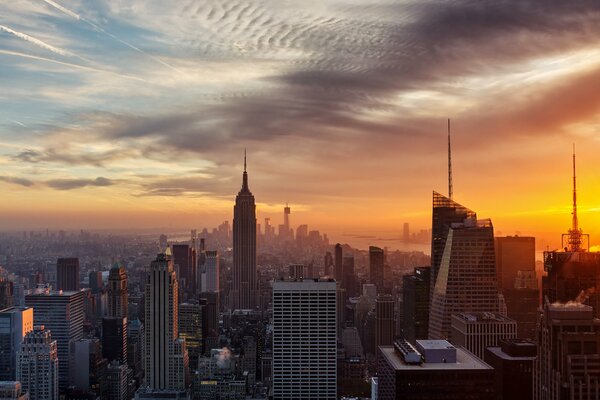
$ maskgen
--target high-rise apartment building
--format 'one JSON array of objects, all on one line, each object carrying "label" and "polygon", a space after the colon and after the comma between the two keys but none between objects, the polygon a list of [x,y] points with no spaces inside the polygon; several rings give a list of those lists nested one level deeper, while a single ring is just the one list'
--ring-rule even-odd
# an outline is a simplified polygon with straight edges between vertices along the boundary
[{"label": "high-rise apartment building", "polygon": [[128,317],[128,279],[126,271],[124,267],[117,264],[109,271],[108,284],[109,293],[108,302],[108,315],[112,317]]},{"label": "high-rise apartment building", "polygon": [[84,305],[85,290],[77,291],[50,291],[46,289],[32,294],[26,295],[25,301],[27,306],[34,308],[34,325],[38,326],[43,326],[52,332],[52,339],[56,340],[57,346],[59,365],[59,386],[61,390],[66,389],[69,383],[69,375],[70,343],[75,341],[83,337]]},{"label": "high-rise apartment building", "polygon": [[59,400],[59,370],[57,341],[52,339],[50,331],[42,326],[35,326],[33,330],[24,337],[21,347],[17,354],[17,366],[16,373],[18,381],[23,385],[23,389],[29,392],[31,400]]},{"label": "high-rise apartment building", "polygon": [[272,378],[274,399],[336,399],[337,359],[336,332],[336,282],[312,279],[298,281],[274,281],[273,286],[273,369]]},{"label": "high-rise apartment building", "polygon": [[79,258],[59,258],[57,261],[57,285],[56,290],[72,291],[76,291],[80,289],[79,266]]},{"label": "high-rise apartment building", "polygon": [[375,324],[376,328],[375,337],[375,345],[376,353],[379,346],[388,345],[392,345],[395,338],[396,323],[395,306],[395,301],[391,295],[384,295],[378,297],[376,301],[375,314]]},{"label": "high-rise apartment building", "polygon": [[178,326],[178,282],[172,261],[163,254],[159,254],[155,260],[151,262],[147,276],[146,286],[145,317],[145,386],[152,390],[185,390],[186,385],[187,353],[184,340],[179,339]]},{"label": "high-rise apartment building", "polygon": [[517,322],[498,313],[486,312],[478,313],[460,313],[452,315],[451,332],[451,341],[453,345],[467,349],[481,359],[484,359],[485,349],[488,347],[498,346],[501,340],[506,339],[516,339],[517,335]]},{"label": "high-rise apartment building", "polygon": [[384,253],[383,249],[373,246],[369,246],[369,279],[370,283],[376,285],[378,292],[381,293],[383,292],[384,284]]},{"label": "high-rise apartment building", "polygon": [[402,330],[405,339],[414,344],[417,339],[423,340],[428,338],[429,312],[430,290],[430,285],[431,281],[430,277],[431,267],[416,267],[413,274],[403,276],[403,289],[402,293],[403,299],[403,313]]},{"label": "high-rise apartment building", "polygon": [[17,353],[20,349],[25,335],[33,330],[33,309],[26,307],[12,307],[0,311],[0,381],[12,381],[16,380],[16,369]]},{"label": "high-rise apartment building", "polygon": [[460,223],[454,223],[449,227],[436,283],[434,288],[430,312],[429,339],[446,339],[450,337],[451,315],[463,312],[499,312],[499,300],[496,279],[493,226],[490,220],[477,220],[470,218]]},{"label": "high-rise apartment building", "polygon": [[233,234],[233,251],[232,288],[229,295],[231,303],[232,309],[254,309],[257,301],[257,274],[256,265],[257,261],[256,248],[256,210],[255,199],[248,186],[248,175],[246,169],[246,160],[244,160],[244,167],[242,188],[236,197],[234,209]]},{"label": "high-rise apartment building", "polygon": [[535,400],[584,400],[600,398],[600,319],[594,318],[594,313],[592,307],[578,303],[552,303],[546,302],[538,326],[537,338],[538,347],[537,352],[538,356],[534,363],[534,383],[533,387]]}]

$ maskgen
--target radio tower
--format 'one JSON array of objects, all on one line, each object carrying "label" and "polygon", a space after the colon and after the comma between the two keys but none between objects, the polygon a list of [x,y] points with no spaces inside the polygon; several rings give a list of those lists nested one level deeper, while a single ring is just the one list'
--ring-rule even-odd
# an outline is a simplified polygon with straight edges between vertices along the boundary
[{"label": "radio tower", "polygon": [[448,117],[448,181],[449,199],[452,200],[453,196],[452,171],[451,154],[451,149],[450,128],[450,120]]},{"label": "radio tower", "polygon": [[575,144],[573,144],[573,153],[572,157],[573,161],[573,201],[572,222],[572,226],[568,233],[568,243],[570,251],[575,252],[582,251],[582,238],[583,234],[582,230],[578,226],[577,207],[576,184],[576,165]]}]

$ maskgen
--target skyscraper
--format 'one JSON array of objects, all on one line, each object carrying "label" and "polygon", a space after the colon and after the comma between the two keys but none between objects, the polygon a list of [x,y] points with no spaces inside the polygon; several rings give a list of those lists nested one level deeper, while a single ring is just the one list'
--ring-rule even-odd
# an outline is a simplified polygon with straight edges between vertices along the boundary
[{"label": "skyscraper", "polygon": [[14,303],[14,286],[12,281],[10,281],[3,277],[0,277],[0,310],[11,307]]},{"label": "skyscraper", "polygon": [[21,347],[17,354],[17,367],[16,372],[17,378],[22,384],[24,390],[28,391],[32,400],[58,400],[59,396],[59,373],[57,341],[52,339],[50,331],[41,326],[35,326],[33,330],[24,337]]},{"label": "skyscraper", "polygon": [[451,341],[455,346],[459,346],[468,350],[481,359],[483,359],[487,347],[491,347],[498,346],[502,339],[516,339],[517,335],[517,326],[516,321],[497,313],[484,312],[482,313],[458,313],[452,315],[451,332]]},{"label": "skyscraper", "polygon": [[379,293],[383,293],[384,283],[384,253],[383,249],[373,246],[369,246],[369,279],[371,284],[375,284]]},{"label": "skyscraper", "polygon": [[505,236],[507,237],[495,237],[495,244],[497,273],[499,288],[503,293],[507,289],[513,289],[519,271],[535,271],[535,237]]},{"label": "skyscraper", "polygon": [[128,363],[127,330],[127,317],[106,317],[102,319],[102,355],[109,361],[117,360],[124,365]]},{"label": "skyscraper", "polygon": [[336,282],[310,279],[297,281],[274,281],[273,286],[273,399],[336,399],[337,359],[336,332]]},{"label": "skyscraper", "polygon": [[334,262],[335,260],[334,269],[334,276],[337,281],[341,282],[343,278],[343,252],[342,247],[340,243],[335,244],[334,253]]},{"label": "skyscraper", "polygon": [[186,290],[190,293],[194,293],[195,289],[195,283],[197,279],[195,260],[195,250],[187,244],[175,244],[172,246],[173,258],[173,263],[178,266],[179,276],[180,281],[182,284],[182,290]]},{"label": "skyscraper", "polygon": [[178,328],[178,281],[172,262],[163,254],[159,254],[155,260],[151,262],[146,282],[145,321],[146,326],[145,333],[145,386],[151,390],[185,390],[185,370],[188,366],[185,362],[187,355],[184,341],[179,339]]},{"label": "skyscraper", "polygon": [[462,223],[466,218],[477,219],[476,213],[455,202],[450,198],[444,196],[434,190],[433,195],[432,224],[431,257],[432,270],[431,268],[431,291],[430,295],[433,296],[433,288],[435,287],[448,235],[449,230],[452,223]]},{"label": "skyscraper", "polygon": [[179,334],[182,339],[185,339],[186,347],[188,351],[190,364],[196,369],[198,358],[202,351],[202,311],[201,306],[197,300],[193,303],[181,303],[179,306]]},{"label": "skyscraper", "polygon": [[358,289],[356,284],[355,267],[355,260],[353,255],[348,255],[343,257],[342,270],[343,268],[342,283],[342,287],[346,289],[348,297],[354,297],[358,295]]},{"label": "skyscraper", "polygon": [[59,365],[59,386],[61,390],[66,389],[69,383],[69,373],[70,343],[82,338],[83,334],[84,310],[84,303],[85,291],[52,291],[46,290],[41,292],[27,295],[25,299],[26,305],[34,309],[34,326],[44,326],[52,332],[52,339],[56,340],[57,346]]},{"label": "skyscraper", "polygon": [[25,307],[11,307],[0,311],[0,381],[15,381],[17,353],[20,349],[25,335],[33,330],[33,309]]},{"label": "skyscraper", "polygon": [[109,310],[108,315],[112,317],[128,317],[128,279],[126,271],[124,267],[116,264],[110,270],[108,279],[109,293],[108,302]]},{"label": "skyscraper", "polygon": [[560,400],[565,399],[580,400],[595,399],[600,397],[600,376],[598,372],[600,345],[600,320],[594,317],[592,307],[580,303],[572,302],[567,304],[546,302],[538,326],[537,339],[538,347],[537,352],[538,356],[534,362],[534,383],[533,388],[535,400]]},{"label": "skyscraper", "polygon": [[219,282],[220,277],[219,258],[219,252],[216,250],[212,251],[204,251],[205,257],[204,263],[202,267],[201,278],[201,292],[218,292],[220,287]]},{"label": "skyscraper", "polygon": [[410,343],[415,344],[416,340],[428,339],[430,285],[431,281],[430,276],[431,267],[416,267],[413,274],[403,276],[403,304],[404,312],[402,324],[402,328],[404,336]]},{"label": "skyscraper", "polygon": [[494,237],[491,220],[475,220],[472,216],[461,223],[454,223],[449,227],[436,284],[433,290],[433,298],[430,311],[429,339],[446,339],[450,338],[451,318],[452,314],[463,312],[498,312],[499,308],[495,266]]},{"label": "skyscraper", "polygon": [[251,309],[255,308],[257,299],[256,254],[256,212],[255,199],[248,186],[248,175],[246,169],[246,159],[244,159],[244,167],[242,188],[236,197],[234,209],[233,232],[233,266],[232,289],[230,294],[231,304],[233,309]]},{"label": "skyscraper", "polygon": [[57,285],[56,290],[72,291],[76,291],[80,289],[79,268],[79,258],[59,258],[57,261]]},{"label": "skyscraper", "polygon": [[396,323],[395,312],[395,302],[391,295],[385,295],[383,296],[379,296],[376,301],[376,312],[375,316],[376,320],[375,324],[376,328],[375,337],[376,340],[375,347],[376,354],[380,354],[378,350],[379,346],[390,345],[394,344]]}]

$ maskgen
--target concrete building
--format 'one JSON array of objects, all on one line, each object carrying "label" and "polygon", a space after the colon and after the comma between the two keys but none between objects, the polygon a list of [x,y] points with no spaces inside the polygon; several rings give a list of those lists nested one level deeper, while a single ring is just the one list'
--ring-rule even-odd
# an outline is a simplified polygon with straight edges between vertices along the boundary
[{"label": "concrete building", "polygon": [[202,267],[201,276],[201,292],[219,292],[220,288],[219,277],[220,279],[219,255],[219,251],[213,250],[215,251],[204,251],[205,259],[204,263]]},{"label": "concrete building", "polygon": [[451,336],[451,341],[453,345],[465,348],[481,359],[483,359],[486,347],[497,346],[502,339],[515,339],[517,336],[517,326],[516,321],[497,313],[479,312],[481,313],[460,313],[452,315]]},{"label": "concrete building", "polygon": [[494,400],[494,372],[491,367],[468,352],[462,349],[457,349],[445,340],[417,340],[415,347],[405,340],[401,339],[396,341],[393,346],[380,346],[377,368],[378,376],[378,400],[462,400],[466,399],[479,400]]},{"label": "concrete building", "polygon": [[500,340],[499,346],[489,347],[485,350],[484,361],[495,369],[495,391],[497,400],[529,400],[533,398],[533,366],[537,353],[536,344],[530,340],[512,339],[507,340]]},{"label": "concrete building", "polygon": [[375,326],[376,330],[375,335],[375,349],[383,345],[392,345],[395,338],[396,325],[395,304],[393,297],[390,295],[384,295],[378,297],[376,301],[375,314]]},{"label": "concrete building", "polygon": [[109,291],[108,302],[108,316],[113,317],[117,317],[128,318],[128,279],[126,271],[124,267],[117,264],[115,264],[109,273],[108,280],[108,287]]},{"label": "concrete building", "polygon": [[145,362],[145,387],[142,391],[155,390],[180,391],[186,389],[187,353],[184,339],[179,339],[178,308],[178,282],[172,261],[163,254],[159,254],[155,260],[151,262],[146,282],[145,321]]},{"label": "concrete building", "polygon": [[29,400],[30,398],[28,392],[23,390],[20,382],[16,381],[0,381],[0,400]]},{"label": "concrete building", "polygon": [[321,280],[311,279],[299,281],[274,281],[273,286],[273,369],[272,377],[273,385],[273,399],[337,399],[336,381],[337,377],[336,314],[336,282],[332,280]]},{"label": "concrete building", "polygon": [[58,400],[59,396],[59,375],[58,352],[57,341],[52,339],[50,331],[41,326],[35,326],[33,331],[29,332],[24,338],[21,348],[17,354],[17,369],[16,373],[17,379],[23,386],[23,390],[28,390],[31,400]]},{"label": "concrete building", "polygon": [[76,392],[102,398],[105,396],[106,383],[105,378],[108,362],[102,355],[102,347],[100,342],[97,338],[87,339],[83,338],[71,343],[71,363],[72,365],[70,377],[70,385]]},{"label": "concrete building", "polygon": [[592,307],[575,302],[565,303],[552,303],[547,302],[543,309],[538,326],[537,339],[538,346],[537,351],[538,356],[534,364],[534,383],[533,387],[535,400],[584,400],[600,398],[600,319],[594,318],[594,312]]},{"label": "concrete building", "polygon": [[59,367],[59,385],[61,390],[65,390],[69,383],[69,374],[70,344],[75,341],[81,339],[83,335],[84,309],[84,304],[85,290],[77,291],[51,291],[45,289],[26,296],[25,301],[27,306],[34,308],[34,325],[38,325],[43,326],[52,332],[52,339],[56,340],[58,353]]},{"label": "concrete building", "polygon": [[16,369],[17,353],[20,349],[25,335],[33,330],[33,309],[26,307],[12,307],[0,311],[0,381],[12,381],[16,380]]},{"label": "concrete building", "polygon": [[127,366],[119,363],[118,361],[114,361],[109,364],[106,373],[106,390],[105,395],[107,400],[127,400],[131,397],[128,396],[128,377]]},{"label": "concrete building", "polygon": [[126,317],[107,317],[102,319],[102,354],[109,362],[116,360],[125,365],[128,363],[127,330],[128,325]]}]

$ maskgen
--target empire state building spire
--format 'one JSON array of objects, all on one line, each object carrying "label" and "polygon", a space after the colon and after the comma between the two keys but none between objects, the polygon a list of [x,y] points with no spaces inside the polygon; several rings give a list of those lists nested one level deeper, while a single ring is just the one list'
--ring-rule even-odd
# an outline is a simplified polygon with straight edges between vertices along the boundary
[{"label": "empire state building spire", "polygon": [[257,293],[256,260],[256,210],[255,199],[248,186],[248,179],[246,159],[246,151],[244,154],[244,167],[242,187],[235,199],[233,226],[233,269],[232,286],[230,294],[230,303],[229,305],[231,309],[252,309],[256,307]]}]

